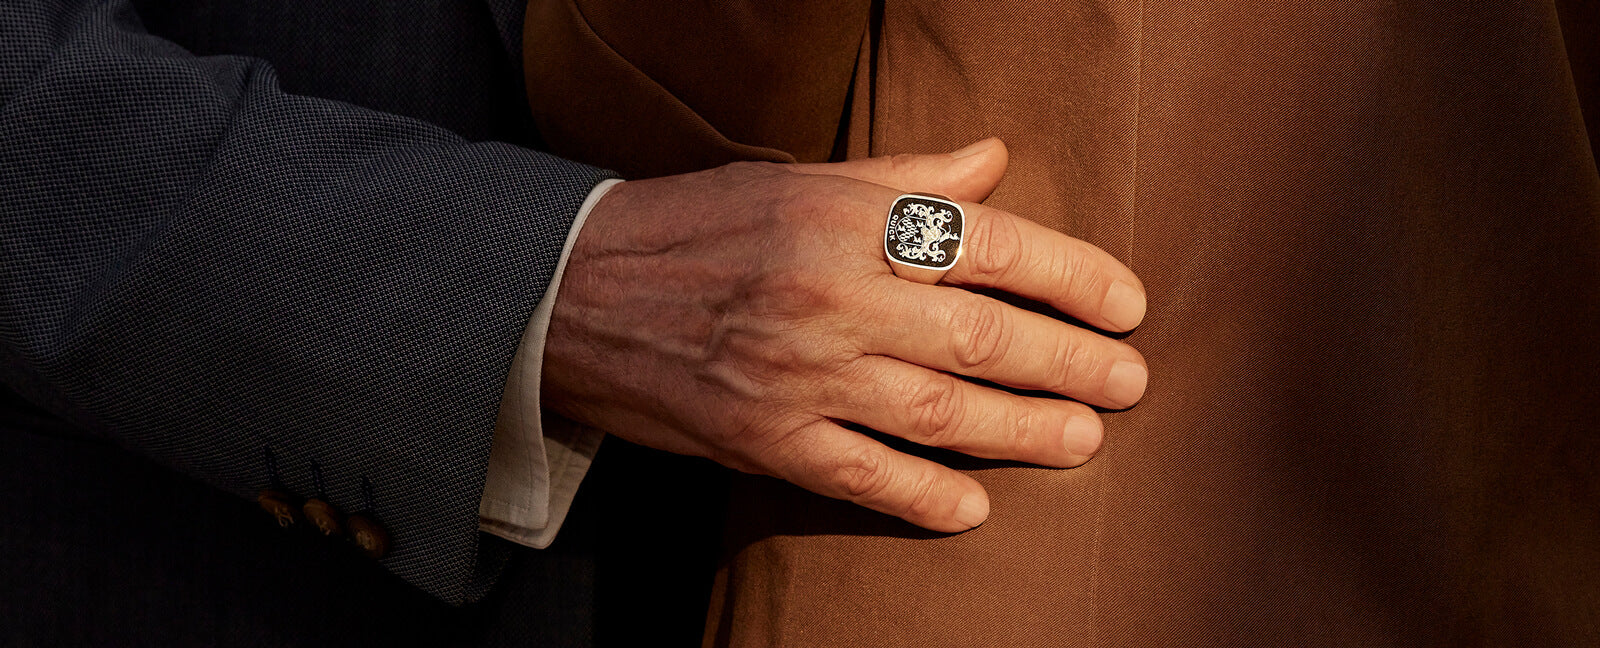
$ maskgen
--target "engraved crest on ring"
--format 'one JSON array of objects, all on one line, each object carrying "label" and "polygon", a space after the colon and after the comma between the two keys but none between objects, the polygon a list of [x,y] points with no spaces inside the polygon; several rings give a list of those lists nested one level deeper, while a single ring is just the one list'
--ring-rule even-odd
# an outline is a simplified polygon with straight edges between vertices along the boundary
[{"label": "engraved crest on ring", "polygon": [[950,201],[923,195],[905,195],[897,199],[891,210],[886,228],[885,251],[891,260],[912,266],[941,270],[951,268],[959,254],[963,223],[963,215],[959,206]]}]

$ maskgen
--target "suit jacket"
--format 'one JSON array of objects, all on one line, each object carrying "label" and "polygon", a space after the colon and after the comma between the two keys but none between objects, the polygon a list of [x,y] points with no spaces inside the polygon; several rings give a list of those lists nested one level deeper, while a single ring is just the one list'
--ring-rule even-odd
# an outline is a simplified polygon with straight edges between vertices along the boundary
[{"label": "suit jacket", "polygon": [[604,171],[535,152],[515,70],[521,7],[514,2],[354,3],[149,3],[42,0],[0,5],[0,340],[0,372],[6,386],[84,431],[248,499],[268,485],[327,500],[345,512],[365,511],[386,526],[393,541],[383,566],[442,600],[460,603],[481,596],[503,566],[504,553],[479,549],[478,509],[493,422],[514,348],[551,275],[574,212]]}]

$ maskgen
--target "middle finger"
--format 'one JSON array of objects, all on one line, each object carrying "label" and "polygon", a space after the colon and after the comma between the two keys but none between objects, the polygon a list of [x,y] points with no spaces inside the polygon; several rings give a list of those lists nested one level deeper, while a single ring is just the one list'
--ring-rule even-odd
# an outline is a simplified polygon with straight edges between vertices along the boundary
[{"label": "middle finger", "polygon": [[1142,397],[1149,376],[1142,356],[1131,346],[1072,325],[957,288],[924,285],[889,277],[879,299],[862,351],[895,357],[916,364],[1019,388],[1051,391],[1091,404],[1120,409],[1132,406]]}]

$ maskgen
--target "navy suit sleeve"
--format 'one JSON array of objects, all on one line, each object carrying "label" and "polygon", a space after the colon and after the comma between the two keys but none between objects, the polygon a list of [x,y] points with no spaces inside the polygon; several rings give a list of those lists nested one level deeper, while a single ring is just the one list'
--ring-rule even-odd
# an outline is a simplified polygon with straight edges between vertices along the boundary
[{"label": "navy suit sleeve", "polygon": [[367,508],[360,481],[371,481],[372,510],[394,537],[384,566],[442,599],[459,603],[481,594],[496,568],[479,550],[478,509],[496,410],[516,344],[556,264],[570,221],[602,171],[513,146],[470,142],[419,121],[279,91],[272,68],[258,59],[195,56],[144,31],[126,1],[24,0],[0,2],[0,352],[5,383],[92,431],[226,490],[251,498],[269,482],[265,454],[270,448],[284,484],[303,495],[314,492],[310,466],[319,465],[328,497],[346,512]]}]

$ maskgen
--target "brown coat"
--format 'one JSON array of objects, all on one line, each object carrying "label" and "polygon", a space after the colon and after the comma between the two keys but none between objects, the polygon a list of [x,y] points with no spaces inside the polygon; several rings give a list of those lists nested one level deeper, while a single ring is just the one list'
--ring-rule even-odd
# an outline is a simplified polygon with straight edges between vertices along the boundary
[{"label": "brown coat", "polygon": [[948,149],[998,134],[1012,147],[1012,171],[990,202],[1106,248],[1140,274],[1150,295],[1149,317],[1129,339],[1150,361],[1152,385],[1139,407],[1107,415],[1107,446],[1085,467],[1064,471],[964,460],[993,496],[990,522],[959,536],[928,536],[894,520],[765,479],[744,479],[731,502],[729,544],[706,628],[708,646],[1600,645],[1600,185],[1579,99],[1596,114],[1597,11],[1586,2],[1481,2],[1389,0],[948,2],[929,0],[710,3],[535,0],[527,28],[529,94],[542,133],[555,152],[641,176],[693,170],[740,159],[810,160]]}]

